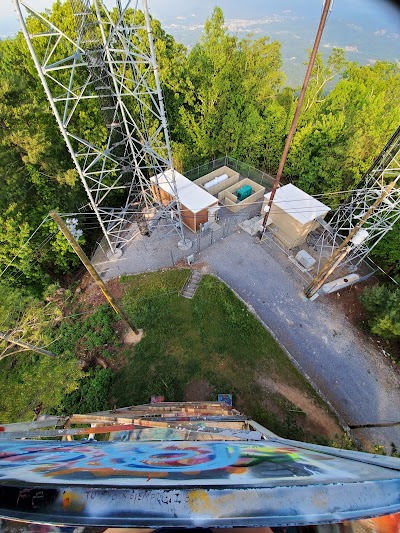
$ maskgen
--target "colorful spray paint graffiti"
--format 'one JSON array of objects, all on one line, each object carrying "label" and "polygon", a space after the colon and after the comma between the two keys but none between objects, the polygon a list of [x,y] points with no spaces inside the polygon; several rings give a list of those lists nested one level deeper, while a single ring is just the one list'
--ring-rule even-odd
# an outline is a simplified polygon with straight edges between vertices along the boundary
[{"label": "colorful spray paint graffiti", "polygon": [[4,479],[21,479],[32,482],[58,480],[70,480],[80,484],[89,483],[90,479],[102,480],[117,479],[122,485],[124,479],[153,481],[159,479],[166,481],[212,479],[216,482],[237,477],[248,480],[269,477],[309,476],[322,470],[306,454],[299,454],[295,449],[261,444],[230,443],[222,442],[196,443],[185,442],[147,443],[96,442],[92,443],[60,443],[41,441],[15,441],[10,445],[0,444],[0,482]]},{"label": "colorful spray paint graffiti", "polygon": [[249,526],[324,523],[328,515],[335,512],[335,519],[369,516],[371,500],[382,514],[400,510],[400,475],[397,471],[333,455],[272,441],[262,443],[230,442],[90,442],[4,441],[0,446],[0,516],[52,523],[154,527],[165,526]]}]

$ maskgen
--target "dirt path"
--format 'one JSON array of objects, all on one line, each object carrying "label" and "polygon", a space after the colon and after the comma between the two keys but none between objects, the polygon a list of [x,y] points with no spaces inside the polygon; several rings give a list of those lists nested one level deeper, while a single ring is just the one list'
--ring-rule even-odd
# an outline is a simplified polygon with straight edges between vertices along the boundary
[{"label": "dirt path", "polygon": [[274,380],[270,378],[262,378],[258,381],[267,392],[273,392],[278,393],[285,397],[292,403],[303,411],[307,415],[306,423],[311,431],[316,434],[324,435],[332,439],[343,432],[342,428],[334,419],[331,414],[320,406],[316,404],[315,400],[308,396],[302,391],[285,383]]}]

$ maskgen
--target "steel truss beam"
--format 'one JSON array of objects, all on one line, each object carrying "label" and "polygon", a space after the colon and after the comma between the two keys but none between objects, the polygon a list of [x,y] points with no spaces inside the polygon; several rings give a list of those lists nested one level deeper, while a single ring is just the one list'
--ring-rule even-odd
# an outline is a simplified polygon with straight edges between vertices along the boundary
[{"label": "steel truss beam", "polygon": [[[354,191],[342,205],[337,210],[328,224],[322,223],[323,230],[313,247],[321,254],[321,256],[329,259],[355,226],[384,191],[386,186],[393,182],[397,183],[400,179],[400,128],[399,126],[380,154],[375,160]],[[353,245],[350,251],[340,265],[340,269],[346,267],[351,271],[356,270],[358,266],[386,234],[393,229],[394,225],[400,218],[400,188],[396,185],[380,205],[376,208],[363,227],[368,233],[366,239],[359,245]]]},{"label": "steel truss beam", "polygon": [[[100,0],[70,0],[77,26],[64,31],[58,28],[44,15],[31,8],[22,0],[14,0],[27,44],[60,129],[105,237],[112,252],[128,243],[138,231],[148,234],[152,227],[149,221],[163,220],[175,228],[184,241],[179,200],[174,175],[170,178],[163,172],[173,167],[167,122],[155,56],[151,25],[146,0],[142,0],[142,12],[137,7],[138,2],[126,1],[124,6],[117,0],[117,8],[110,12]],[[151,188],[150,176],[164,175],[175,197],[166,206],[160,202],[161,194]]]}]

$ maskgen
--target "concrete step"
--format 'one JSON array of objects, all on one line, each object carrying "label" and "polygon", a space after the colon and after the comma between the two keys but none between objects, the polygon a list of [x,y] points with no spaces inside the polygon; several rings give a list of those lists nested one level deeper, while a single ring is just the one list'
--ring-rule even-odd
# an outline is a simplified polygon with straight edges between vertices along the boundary
[{"label": "concrete step", "polygon": [[182,296],[189,299],[193,298],[194,295],[200,282],[202,277],[202,273],[194,269],[191,273],[190,277],[185,285],[182,290],[181,293]]},{"label": "concrete step", "polygon": [[195,293],[193,292],[195,292],[197,287],[193,285],[190,285],[186,287],[185,290],[186,291]]},{"label": "concrete step", "polygon": [[195,287],[190,287],[190,286],[186,288],[184,292],[187,293],[189,293],[194,294],[194,293],[196,289]]}]

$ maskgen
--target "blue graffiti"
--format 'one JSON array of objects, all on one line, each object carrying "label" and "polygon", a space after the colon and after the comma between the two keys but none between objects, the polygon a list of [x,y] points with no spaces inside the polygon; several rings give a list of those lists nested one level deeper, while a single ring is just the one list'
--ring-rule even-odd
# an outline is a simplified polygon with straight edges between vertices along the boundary
[{"label": "blue graffiti", "polygon": [[187,472],[223,469],[232,465],[239,459],[241,450],[239,445],[223,443],[209,443],[205,444],[193,443],[154,443],[150,444],[120,443],[94,443],[90,446],[79,443],[58,444],[41,442],[35,443],[24,442],[13,442],[12,449],[4,444],[0,446],[0,477],[6,476],[8,471],[22,467],[26,470],[57,476],[57,471],[74,470],[76,474],[91,471],[112,470],[115,475],[119,471],[125,475],[130,471],[147,473],[152,472]]}]

